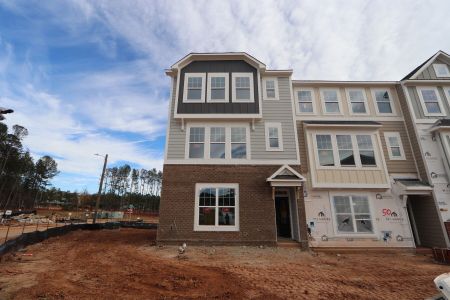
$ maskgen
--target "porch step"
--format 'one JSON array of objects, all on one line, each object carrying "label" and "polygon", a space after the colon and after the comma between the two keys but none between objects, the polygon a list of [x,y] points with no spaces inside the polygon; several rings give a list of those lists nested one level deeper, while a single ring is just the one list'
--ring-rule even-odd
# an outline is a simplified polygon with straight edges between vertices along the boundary
[{"label": "porch step", "polygon": [[298,242],[290,240],[284,240],[280,241],[280,239],[277,243],[277,247],[288,248],[300,248],[301,245]]}]

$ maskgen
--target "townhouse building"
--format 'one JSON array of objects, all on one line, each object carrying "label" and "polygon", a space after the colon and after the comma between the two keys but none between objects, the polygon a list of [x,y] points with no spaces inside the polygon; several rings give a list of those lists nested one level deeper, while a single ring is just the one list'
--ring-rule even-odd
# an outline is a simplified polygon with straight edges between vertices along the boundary
[{"label": "townhouse building", "polygon": [[[444,232],[432,180],[428,179],[425,158],[415,145],[414,138],[419,139],[416,126],[410,112],[411,102],[405,95],[409,82],[361,82],[292,80],[292,70],[268,70],[264,64],[246,53],[191,53],[165,71],[172,81],[169,110],[160,211],[160,219],[157,241],[163,243],[195,242],[200,243],[276,244],[291,241],[298,243],[300,247],[389,247],[412,248],[416,246],[445,246]],[[440,129],[444,128],[447,123],[441,120]]]}]

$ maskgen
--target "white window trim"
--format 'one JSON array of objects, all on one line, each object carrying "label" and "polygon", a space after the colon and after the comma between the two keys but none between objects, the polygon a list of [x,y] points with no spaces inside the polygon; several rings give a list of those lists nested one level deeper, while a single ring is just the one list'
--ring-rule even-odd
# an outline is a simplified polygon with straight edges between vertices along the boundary
[{"label": "white window trim", "polygon": [[[375,136],[373,132],[342,131],[332,131],[334,132],[326,131],[316,131],[311,133],[314,150],[314,158],[316,169],[322,169],[335,170],[339,169],[344,170],[380,170],[383,164],[381,160],[382,158],[376,136]],[[350,135],[352,141],[353,153],[355,161],[355,166],[343,166],[340,164],[339,153],[337,142],[336,135]],[[319,160],[319,155],[318,151],[316,135],[331,135],[332,149],[333,150],[334,166],[321,166]],[[371,138],[375,157],[376,165],[370,166],[363,166],[361,162],[359,149],[356,137],[358,135],[369,135]]]},{"label": "white window trim", "polygon": [[444,87],[443,86],[444,96],[446,99],[447,103],[449,106],[450,108],[450,87]]},{"label": "white window trim", "polygon": [[[185,146],[185,159],[190,162],[195,163],[197,162],[202,163],[206,162],[220,164],[245,162],[251,160],[250,133],[250,128],[249,123],[201,123],[193,122],[186,125]],[[203,158],[189,158],[189,147],[190,129],[193,127],[205,127],[204,154]],[[231,127],[240,128],[246,128],[246,158],[231,158]],[[210,149],[211,141],[210,137],[211,127],[225,127],[225,158],[210,158]]]},{"label": "white window trim", "polygon": [[[330,198],[329,198],[331,209],[334,234],[341,237],[368,237],[372,238],[377,235],[376,233],[378,232],[376,224],[376,216],[372,213],[375,211],[373,207],[372,199],[373,199],[372,195],[368,194],[369,193],[364,194],[358,193],[338,192],[330,193]],[[335,208],[334,205],[334,196],[362,196],[368,198],[369,210],[371,218],[373,232],[371,233],[346,232],[342,232],[338,231],[338,227]]]},{"label": "white window trim", "polygon": [[[406,160],[405,154],[402,142],[401,137],[399,132],[386,132],[382,133],[384,134],[386,145],[390,161],[391,160]],[[399,143],[400,152],[401,156],[397,157],[398,156],[393,156],[392,149],[392,147],[389,141],[389,137],[396,137]],[[398,146],[393,146],[396,147]]]},{"label": "white window trim", "polygon": [[[303,115],[315,115],[317,111],[316,104],[315,92],[313,88],[298,88],[294,90],[294,94],[296,106],[296,110],[298,114]],[[312,102],[313,112],[302,112],[300,109],[300,101],[299,103],[298,92],[300,91],[307,91],[311,92]]]},{"label": "white window trim", "polygon": [[[396,109],[390,88],[373,88],[372,87],[371,92],[372,97],[376,112],[377,115],[382,116],[392,116],[397,115]],[[378,91],[386,91],[388,94],[390,101],[389,100],[390,103],[392,112],[390,113],[382,113],[380,112],[378,107],[378,103],[376,100],[375,92],[377,92]]]},{"label": "white window trim", "polygon": [[[205,101],[205,91],[206,77],[206,73],[185,73],[184,75],[184,79],[183,98],[183,103],[204,103]],[[187,99],[188,82],[188,78],[190,78],[191,77],[201,77],[202,79],[202,83],[201,98],[202,99],[198,100]]]},{"label": "white window trim", "polygon": [[[208,73],[207,90],[207,102],[210,103],[228,103],[229,101],[229,73]],[[225,77],[225,99],[221,99],[219,100],[215,99],[211,99],[211,93],[212,89],[211,86],[211,81],[212,77]]]},{"label": "white window trim", "polygon": [[[276,77],[264,77],[263,80],[262,84],[263,86],[263,99],[267,101],[270,101],[279,100],[279,95],[278,82],[278,78]],[[274,81],[275,97],[268,97],[267,95],[266,82],[268,81]]]},{"label": "white window trim", "polygon": [[[283,151],[283,140],[282,129],[282,125],[281,123],[271,122],[266,122],[265,125],[265,135],[266,147],[266,151]],[[278,140],[279,146],[277,147],[270,147],[269,134],[269,128],[277,128],[278,132]]]},{"label": "white window trim", "polygon": [[[442,102],[441,95],[440,96],[439,91],[436,87],[422,86],[418,86],[417,89],[417,93],[419,97],[420,104],[422,108],[424,116],[428,117],[439,116],[445,116],[445,110],[444,106]],[[422,95],[422,90],[434,90],[436,94],[439,106],[439,107],[441,111],[440,113],[429,113],[425,104],[425,102]]]},{"label": "white window trim", "polygon": [[[449,78],[450,76],[450,71],[447,65],[446,64],[436,63],[434,65],[433,63],[434,72],[435,70],[436,77],[445,78]],[[439,76],[437,70],[438,66],[442,66],[442,65],[446,67],[447,71],[447,75]]]},{"label": "white window trim", "polygon": [[[350,115],[368,115],[370,114],[370,110],[368,104],[366,92],[365,88],[346,88],[345,91],[346,91],[347,103],[348,110]],[[365,113],[357,113],[353,112],[351,103],[352,104],[349,93],[351,92],[349,91],[361,91],[363,96],[363,101],[365,109]]]},{"label": "white window trim", "polygon": [[[341,100],[340,88],[320,88],[320,99],[322,107],[322,111],[324,115],[343,115]],[[325,100],[323,96],[323,92],[326,91],[336,91],[337,95],[337,101],[339,109],[339,112],[327,112],[326,109]]]},{"label": "white window trim", "polygon": [[[195,186],[195,202],[194,225],[194,231],[239,231],[239,184],[235,183],[197,183]],[[209,225],[199,225],[199,196],[201,188],[231,188],[235,189],[235,226],[213,225],[215,226]],[[218,207],[218,200],[216,196],[216,207]],[[218,215],[218,210],[216,210],[216,219]],[[215,220],[218,222],[218,219]]]},{"label": "white window trim", "polygon": [[[253,73],[232,73],[232,102],[239,103],[253,103],[254,101],[254,90]],[[235,78],[238,77],[248,77],[250,82],[250,99],[246,100],[245,100],[239,99],[241,100],[236,99],[236,89]]]}]

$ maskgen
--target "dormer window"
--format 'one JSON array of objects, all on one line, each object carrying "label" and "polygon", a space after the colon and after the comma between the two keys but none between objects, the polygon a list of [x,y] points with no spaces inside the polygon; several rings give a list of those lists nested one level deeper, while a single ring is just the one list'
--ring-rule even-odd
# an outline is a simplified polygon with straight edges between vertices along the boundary
[{"label": "dormer window", "polygon": [[208,73],[208,89],[207,102],[229,102],[229,87],[228,89],[229,73]]},{"label": "dormer window", "polygon": [[183,102],[187,102],[198,103],[204,102],[205,96],[205,77],[206,79],[205,73],[185,73],[184,85]]},{"label": "dormer window", "polygon": [[233,90],[232,88],[233,93],[232,102],[254,102],[253,79],[253,73],[232,73],[233,85]]},{"label": "dormer window", "polygon": [[266,100],[277,100],[279,99],[278,92],[278,83],[277,78],[266,78],[263,80],[264,98]]},{"label": "dormer window", "polygon": [[435,71],[437,77],[450,77],[450,72],[447,65],[445,64],[433,64],[433,67]]}]

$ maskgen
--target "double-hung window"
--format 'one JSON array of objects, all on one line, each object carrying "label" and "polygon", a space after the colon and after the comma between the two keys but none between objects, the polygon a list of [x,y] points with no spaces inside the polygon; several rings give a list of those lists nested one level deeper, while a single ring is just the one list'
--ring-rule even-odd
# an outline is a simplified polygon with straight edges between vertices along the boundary
[{"label": "double-hung window", "polygon": [[282,131],[282,127],[281,123],[265,123],[266,148],[266,151],[283,151]]},{"label": "double-hung window", "polygon": [[393,114],[393,108],[392,106],[390,93],[388,89],[373,89],[372,92],[373,97],[375,101],[377,113],[380,115],[389,114]]},{"label": "double-hung window", "polygon": [[327,114],[340,114],[339,93],[338,89],[323,89],[322,91],[321,89],[321,94],[323,106],[323,112]]},{"label": "double-hung window", "polygon": [[450,72],[447,65],[445,64],[433,64],[433,67],[435,71],[437,77],[450,77]]},{"label": "double-hung window", "polygon": [[404,152],[400,135],[398,132],[384,132],[385,140],[388,151],[389,158],[392,160],[404,160],[405,156]]},{"label": "double-hung window", "polygon": [[369,200],[367,196],[344,195],[346,196],[333,196],[333,204],[338,233],[374,233],[369,203]]},{"label": "double-hung window", "polygon": [[208,73],[208,85],[207,102],[229,102],[229,88],[228,84],[229,80],[229,73]]},{"label": "double-hung window", "polygon": [[189,133],[190,131],[189,138],[189,158],[204,158],[205,136],[205,128],[203,127],[191,127]]},{"label": "double-hung window", "polygon": [[195,201],[196,205],[195,212],[195,221],[194,229],[197,231],[238,231],[239,229],[238,195],[239,193],[237,184],[208,184],[196,184],[196,197]]},{"label": "double-hung window", "polygon": [[376,166],[375,154],[373,146],[372,139],[371,135],[356,135],[357,142],[358,146],[360,159],[362,167],[363,166]]},{"label": "double-hung window", "polygon": [[316,141],[318,152],[318,157],[320,166],[334,166],[334,159],[333,148],[332,144],[331,135],[327,135],[317,134],[316,137]]},{"label": "double-hung window", "polygon": [[340,164],[342,166],[355,166],[355,159],[353,150],[352,139],[351,135],[336,135],[336,139],[338,148]]},{"label": "double-hung window", "polygon": [[226,152],[225,147],[226,147],[225,140],[225,127],[211,127],[210,130],[210,158],[214,158],[225,159]]},{"label": "double-hung window", "polygon": [[366,98],[364,89],[348,89],[347,91],[347,95],[349,103],[349,109],[352,114],[367,114],[366,102]]},{"label": "double-hung window", "polygon": [[269,77],[271,78],[266,78],[263,80],[264,98],[266,100],[277,100],[279,99],[278,94],[278,83],[277,78]]},{"label": "double-hung window", "polygon": [[425,116],[443,116],[444,114],[443,108],[439,94],[437,89],[435,88],[421,87],[422,88],[418,88],[418,91],[421,104]]},{"label": "double-hung window", "polygon": [[232,90],[233,94],[232,101],[235,102],[254,102],[253,79],[253,73],[232,73],[232,86],[233,86]]},{"label": "double-hung window", "polygon": [[245,159],[247,155],[246,138],[246,128],[244,127],[231,127],[231,158],[234,159]]},{"label": "double-hung window", "polygon": [[185,73],[184,79],[183,102],[187,102],[187,103],[191,102],[196,103],[204,102],[205,96],[205,81],[206,77],[205,73]]},{"label": "double-hung window", "polygon": [[314,94],[312,89],[303,89],[297,91],[298,108],[300,113],[313,113],[314,111]]}]

